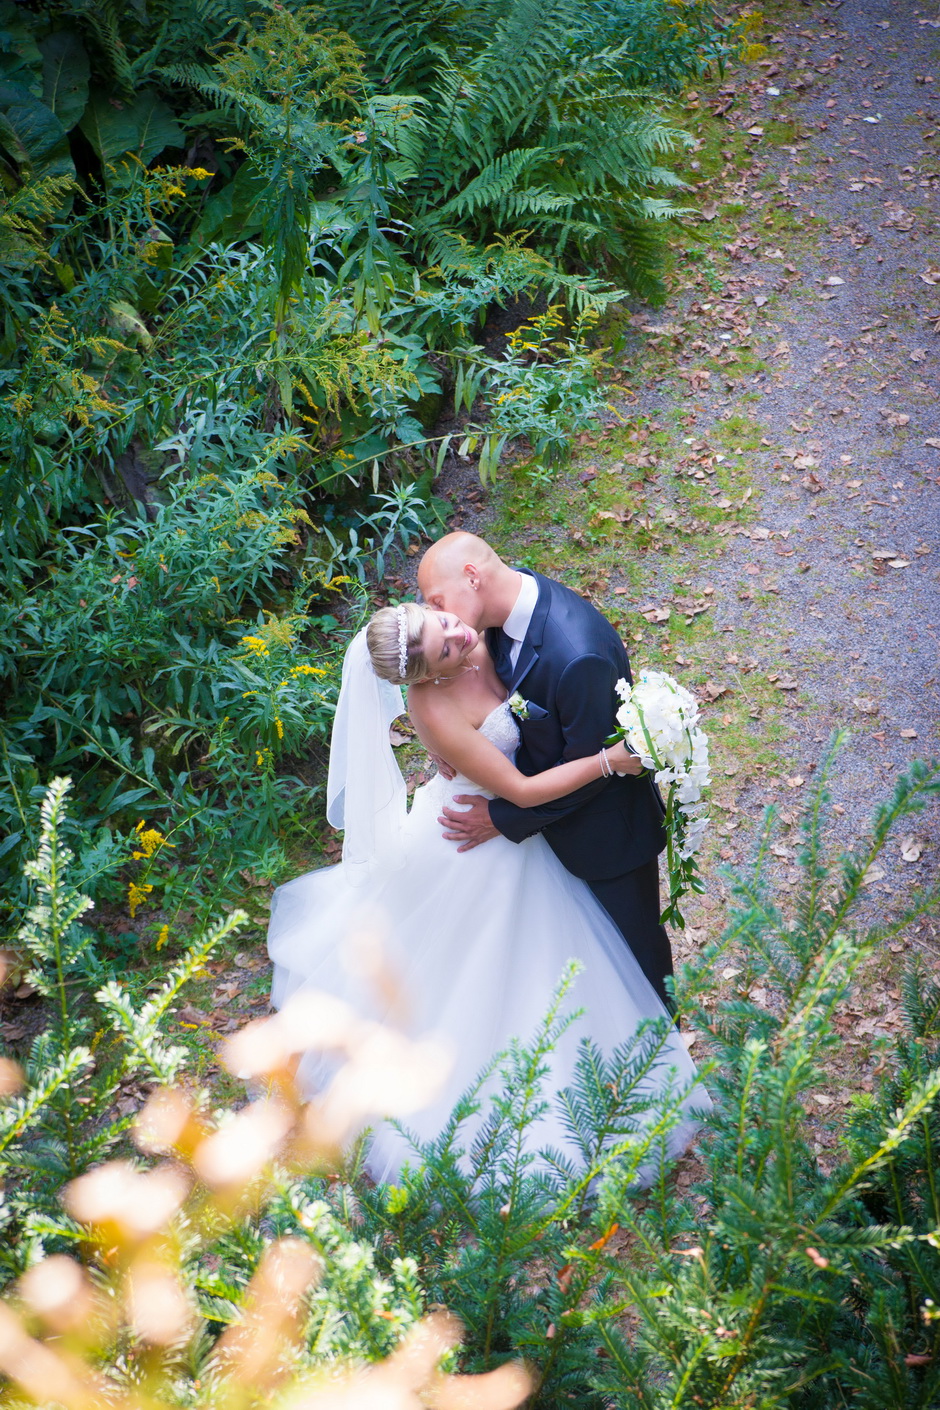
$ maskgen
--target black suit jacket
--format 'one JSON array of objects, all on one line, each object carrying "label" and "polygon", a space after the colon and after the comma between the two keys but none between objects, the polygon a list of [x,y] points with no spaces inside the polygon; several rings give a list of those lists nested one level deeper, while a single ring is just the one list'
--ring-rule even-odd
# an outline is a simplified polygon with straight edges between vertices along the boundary
[{"label": "black suit jacket", "polygon": [[[516,760],[518,769],[530,776],[563,762],[596,753],[613,730],[619,701],[615,688],[618,679],[632,680],[626,648],[611,624],[590,604],[567,587],[535,573],[539,598],[514,671],[508,666],[508,637],[498,628],[487,633],[488,644],[504,684],[530,702],[529,719],[520,722],[521,744]],[[586,880],[609,879],[642,865],[664,849],[663,807],[652,778],[616,777],[598,780],[557,801],[534,808],[522,808],[500,798],[490,801],[490,817],[500,832],[517,843],[540,830],[568,871]]]}]

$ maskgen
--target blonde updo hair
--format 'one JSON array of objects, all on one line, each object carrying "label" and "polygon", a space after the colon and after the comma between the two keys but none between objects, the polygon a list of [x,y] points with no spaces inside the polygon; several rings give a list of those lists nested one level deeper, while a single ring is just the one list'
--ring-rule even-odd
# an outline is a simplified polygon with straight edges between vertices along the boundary
[{"label": "blonde updo hair", "polygon": [[[392,683],[409,685],[422,681],[430,674],[422,643],[427,610],[418,603],[405,603],[401,609],[391,606],[380,609],[369,621],[366,634],[367,646],[374,671],[379,677]],[[400,672],[399,610],[404,610],[406,617],[407,641],[407,662],[404,676]]]}]

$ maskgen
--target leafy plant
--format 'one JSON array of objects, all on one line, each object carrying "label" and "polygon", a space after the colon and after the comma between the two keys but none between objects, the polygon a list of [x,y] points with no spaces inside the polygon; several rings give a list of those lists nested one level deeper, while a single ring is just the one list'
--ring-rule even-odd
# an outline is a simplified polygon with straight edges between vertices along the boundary
[{"label": "leafy plant", "polygon": [[[900,1039],[872,1096],[856,1096],[847,1127],[830,1127],[830,1148],[821,1153],[808,1107],[811,1092],[826,1082],[828,1059],[842,1041],[833,1023],[863,960],[937,902],[937,891],[918,896],[903,914],[857,932],[851,918],[862,899],[865,876],[894,827],[939,793],[940,766],[915,764],[875,816],[871,843],[827,862],[822,841],[835,746],[822,767],[803,825],[802,883],[791,920],[775,904],[762,874],[773,830],[770,814],[755,868],[735,879],[736,906],[723,941],[705,951],[695,974],[685,968],[686,1010],[696,1030],[706,1036],[718,1066],[710,1084],[717,1101],[702,1154],[705,1170],[690,1196],[621,1211],[644,1257],[621,1265],[614,1277],[639,1318],[634,1338],[627,1339],[609,1322],[602,1333],[608,1354],[597,1386],[625,1404],[647,1407],[720,1405],[782,1407],[933,1405],[937,1397],[936,1329],[932,1318],[940,1266],[934,1249],[936,1216],[930,1173],[937,1163],[939,1072],[935,1030],[936,993],[913,970],[906,986],[909,1033]],[[727,944],[734,943],[742,970],[735,997],[715,1004],[708,977]]]},{"label": "leafy plant", "polygon": [[480,430],[471,425],[463,440],[462,454],[483,442],[478,465],[483,483],[493,476],[506,447],[528,442],[536,467],[550,467],[568,459],[571,435],[589,425],[604,402],[595,371],[596,357],[588,351],[584,338],[596,319],[595,310],[585,311],[568,337],[561,336],[565,320],[557,306],[535,316],[508,335],[508,348],[501,358],[492,358],[468,351],[456,377],[455,406],[470,411],[482,392],[489,406],[489,418]]},{"label": "leafy plant", "polygon": [[94,903],[75,889],[69,874],[74,855],[65,844],[67,779],[56,779],[44,797],[38,853],[24,868],[34,894],[18,939],[31,964],[26,978],[48,1003],[48,1024],[33,1042],[22,1079],[7,1068],[7,1095],[22,1083],[23,1090],[0,1108],[0,1178],[7,1189],[0,1211],[4,1234],[0,1265],[7,1279],[37,1257],[47,1241],[70,1237],[70,1226],[61,1219],[58,1196],[62,1185],[99,1162],[127,1132],[132,1119],[116,1110],[117,1097],[128,1082],[177,1082],[185,1066],[186,1050],[167,1041],[162,1028],[183,987],[201,970],[211,951],[247,919],[241,912],[212,927],[187,953],[143,1006],[136,1009],[122,984],[108,977],[91,932],[81,922]]},{"label": "leafy plant", "polygon": [[659,161],[682,137],[661,120],[647,99],[652,92],[700,69],[707,46],[716,57],[722,51],[705,6],[684,7],[681,25],[672,7],[653,3],[586,7],[577,0],[555,0],[547,7],[530,0],[502,0],[496,4],[424,6],[412,0],[386,5],[374,0],[342,0],[336,16],[363,48],[371,79],[413,106],[399,136],[394,170],[401,188],[391,208],[411,225],[410,239],[435,262],[448,257],[456,233],[481,246],[498,234],[527,230],[535,249],[562,269],[575,259],[590,269],[605,269],[647,297],[657,292],[655,224],[675,208],[655,191],[672,191],[680,184]]},{"label": "leafy plant", "polygon": [[[359,592],[444,520],[432,484],[449,453],[476,454],[487,479],[508,447],[530,446],[539,462],[553,463],[601,400],[584,334],[594,312],[623,296],[610,277],[643,289],[655,275],[656,230],[672,180],[662,165],[671,140],[654,98],[719,58],[734,41],[699,3],[676,8],[662,0],[598,5],[566,0],[538,16],[529,0],[431,8],[345,3],[331,14],[246,0],[119,7],[56,0],[29,8],[0,0],[0,541],[3,726],[0,756],[0,868],[13,909],[23,897],[20,861],[34,847],[45,779],[68,771],[94,847],[109,848],[143,821],[174,842],[153,865],[98,877],[93,894],[116,904],[127,885],[152,886],[135,909],[184,904],[185,891],[227,893],[233,875],[257,863],[272,876],[292,839],[309,846],[320,745],[329,730],[339,657]],[[575,323],[490,358],[473,339],[491,309],[520,299],[567,306]],[[289,634],[261,657],[243,644],[276,626]],[[139,923],[130,915],[116,950],[131,956]],[[452,389],[460,425],[434,425]]]},{"label": "leafy plant", "polygon": [[[514,1044],[461,1100],[440,1137],[416,1149],[397,1186],[374,1186],[338,1154],[371,1110],[374,1080],[399,1094],[403,1113],[428,1083],[428,1052],[390,1031],[376,1049],[375,1028],[332,1006],[328,1043],[342,1058],[333,1085],[305,1107],[289,1077],[295,1055],[317,1041],[320,996],[309,995],[233,1037],[224,1058],[230,1070],[263,1086],[240,1111],[208,1114],[204,1098],[173,1085],[158,1087],[133,1127],[140,1157],[97,1166],[65,1187],[66,1214],[30,1211],[8,1271],[29,1265],[1,1314],[0,1367],[27,1399],[50,1398],[63,1353],[82,1386],[101,1376],[115,1405],[146,1390],[150,1403],[211,1405],[301,1388],[315,1406],[322,1374],[359,1376],[342,1384],[348,1395],[423,1383],[425,1403],[452,1405],[431,1369],[443,1354],[445,1372],[499,1372],[500,1403],[637,1407],[929,1407],[937,1402],[937,1181],[940,1085],[937,988],[913,968],[905,984],[906,1031],[825,1145],[806,1101],[824,1081],[838,1035],[833,1025],[863,958],[937,900],[930,892],[893,920],[854,930],[865,874],[894,828],[938,795],[940,766],[914,765],[876,816],[871,841],[829,864],[822,847],[832,755],[821,772],[804,824],[803,881],[790,920],[778,909],[763,876],[773,819],[770,815],[755,870],[735,878],[735,904],[726,934],[679,976],[684,1012],[713,1056],[705,1078],[715,1101],[688,1192],[677,1191],[661,1154],[683,1105],[678,1090],[644,1100],[641,1081],[659,1057],[664,1032],[653,1024],[612,1055],[583,1042],[573,1085],[553,1099],[582,1155],[577,1167],[539,1146],[546,1056],[564,1029],[568,977],[532,1044]],[[35,873],[45,898],[32,923],[45,974],[76,962],[73,940],[58,944],[82,904],[60,875],[61,784],[48,802],[46,843]],[[162,994],[138,1015],[114,986],[100,1000],[142,1069],[164,1081],[175,1068],[160,1031],[168,1005]],[[79,1070],[58,1066],[32,1089],[40,1126]],[[733,995],[719,998],[713,976],[727,947],[739,945],[742,962]],[[458,1313],[465,1333],[461,1348],[447,1322],[424,1323],[424,1309],[441,1303]],[[94,1270],[92,1279],[52,1249],[67,1239]],[[5,1108],[5,1132],[31,1118],[22,1097]],[[459,1383],[461,1396],[492,1389],[488,1379]],[[134,1046],[140,1029],[157,1037],[144,1054]],[[0,1069],[7,1092],[17,1079],[8,1060]],[[531,1370],[524,1380],[510,1363],[521,1354]]]}]

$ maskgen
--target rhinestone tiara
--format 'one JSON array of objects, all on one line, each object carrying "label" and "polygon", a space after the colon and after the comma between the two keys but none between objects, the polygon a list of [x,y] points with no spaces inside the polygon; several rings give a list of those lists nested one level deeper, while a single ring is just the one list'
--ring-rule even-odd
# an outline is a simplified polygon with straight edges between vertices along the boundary
[{"label": "rhinestone tiara", "polygon": [[408,659],[408,617],[406,604],[399,604],[397,609],[398,619],[399,665],[399,674],[402,681],[404,681],[407,669]]}]

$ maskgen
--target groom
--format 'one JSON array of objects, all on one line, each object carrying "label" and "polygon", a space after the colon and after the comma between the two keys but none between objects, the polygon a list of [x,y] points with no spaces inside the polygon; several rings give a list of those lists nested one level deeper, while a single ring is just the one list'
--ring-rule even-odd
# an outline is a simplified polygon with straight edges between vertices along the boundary
[{"label": "groom", "polygon": [[[527,703],[516,764],[527,776],[598,751],[615,726],[617,680],[632,679],[626,650],[616,631],[593,606],[566,587],[537,573],[509,568],[483,540],[464,531],[446,535],[427,550],[418,569],[418,583],[427,605],[456,615],[485,635],[499,677],[510,694],[520,693]],[[444,836],[468,850],[502,833],[515,843],[541,831],[563,865],[587,884],[619,928],[652,986],[670,1010],[673,1006],[663,981],[673,970],[669,939],[661,923],[657,856],[665,845],[662,805],[650,776],[601,779],[555,802],[526,809],[503,800],[463,794],[453,800],[467,810],[443,809]]]}]

